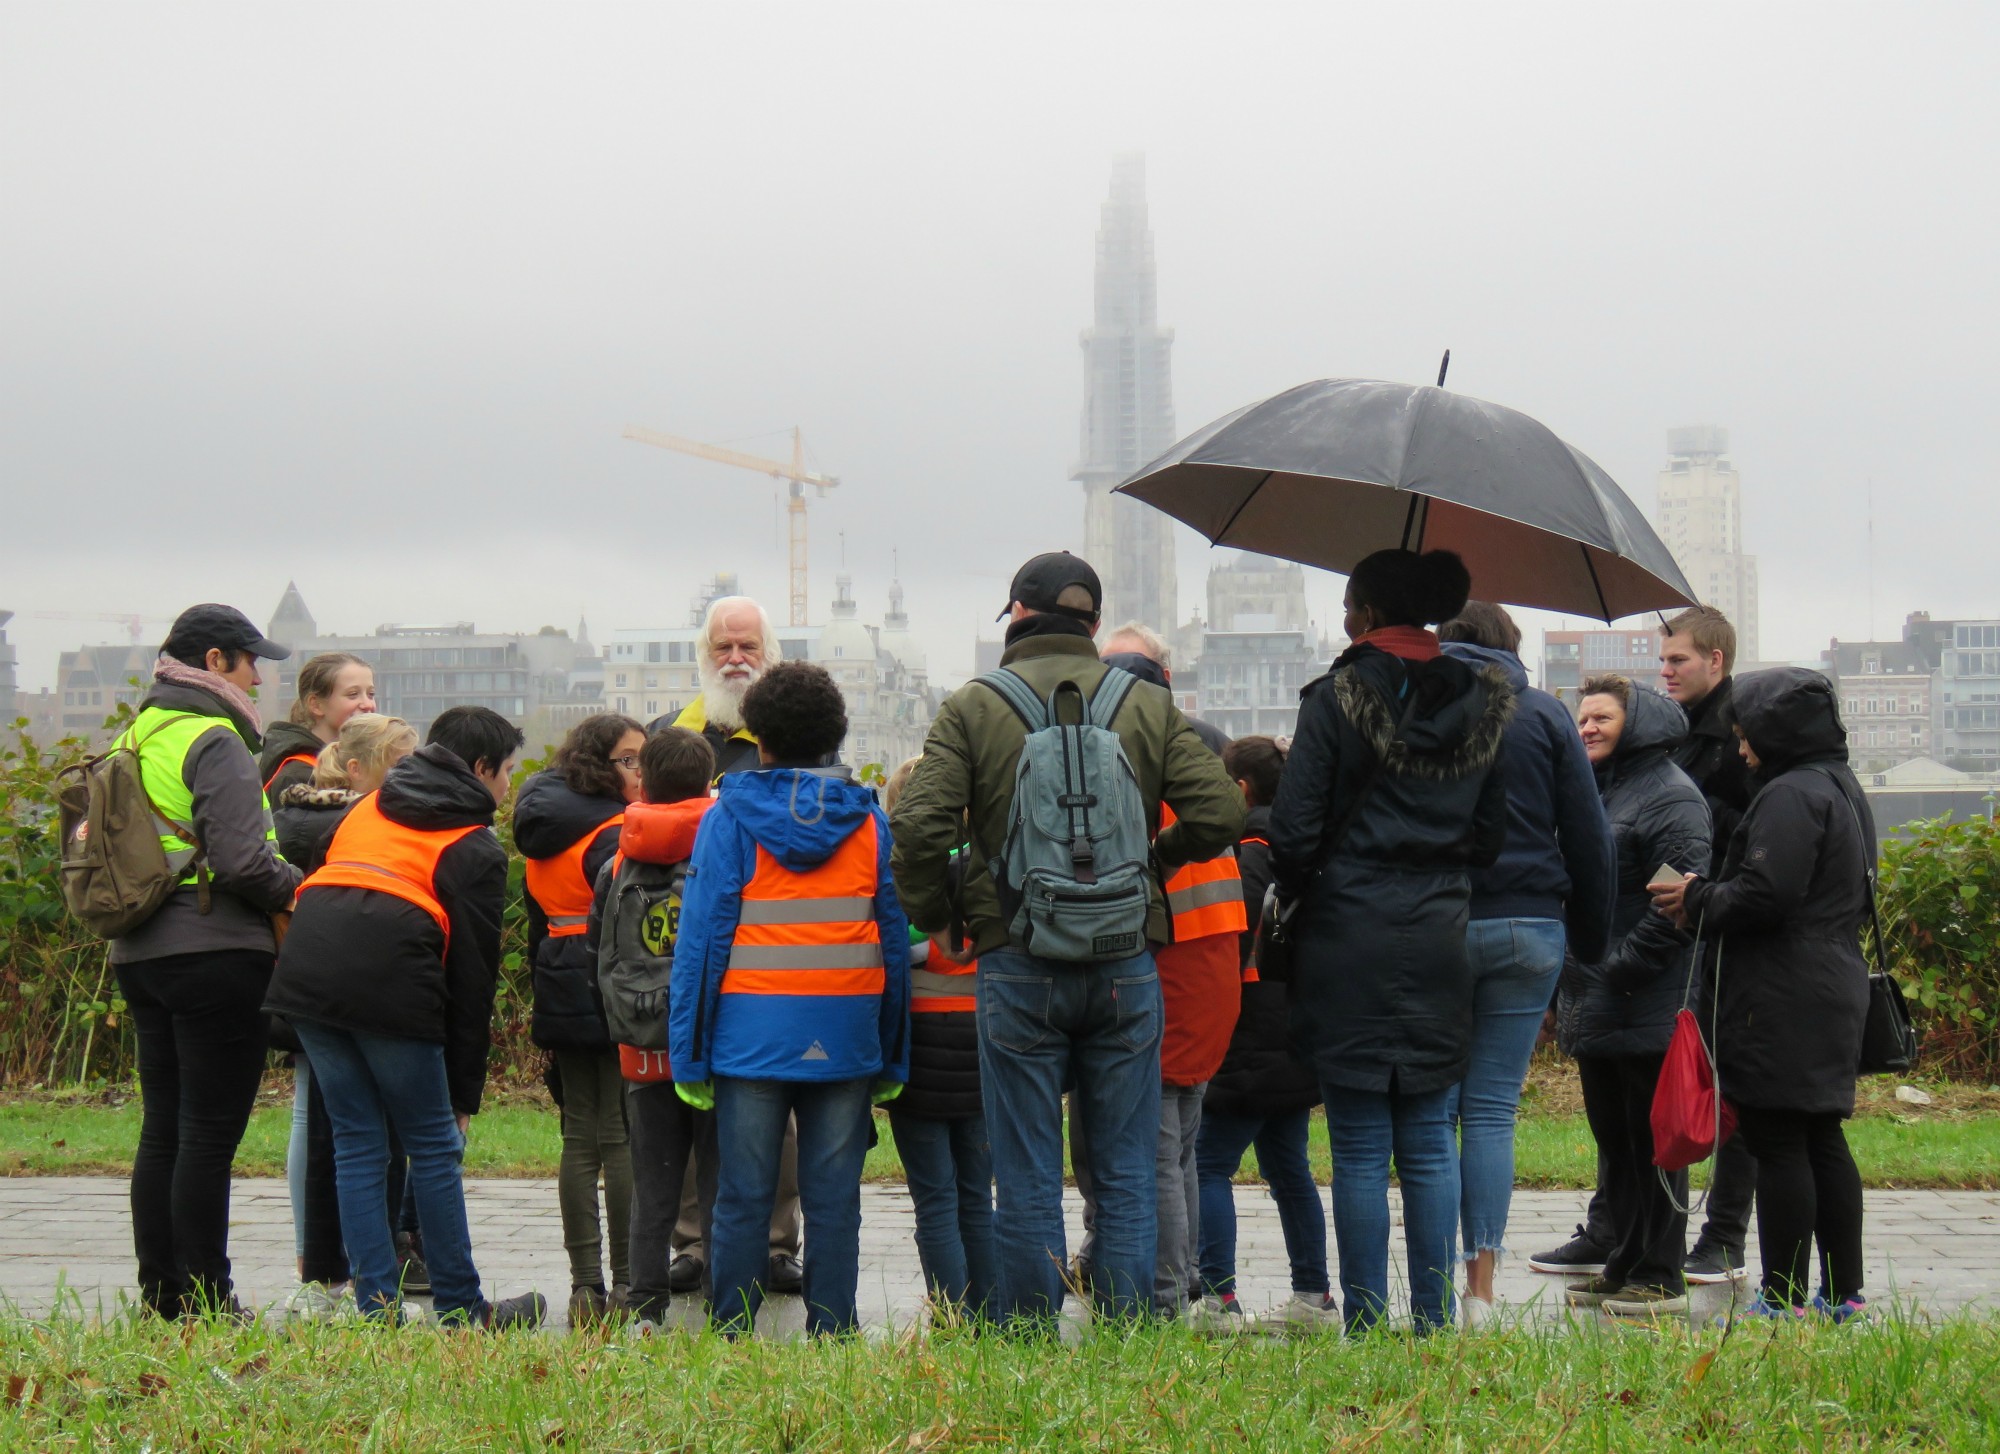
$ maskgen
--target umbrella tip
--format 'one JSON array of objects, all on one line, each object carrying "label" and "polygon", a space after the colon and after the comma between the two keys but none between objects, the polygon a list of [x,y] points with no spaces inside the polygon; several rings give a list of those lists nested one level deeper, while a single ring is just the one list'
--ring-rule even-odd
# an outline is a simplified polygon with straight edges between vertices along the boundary
[{"label": "umbrella tip", "polygon": [[1451,359],[1450,349],[1444,350],[1437,377],[1437,387],[1443,388]]}]

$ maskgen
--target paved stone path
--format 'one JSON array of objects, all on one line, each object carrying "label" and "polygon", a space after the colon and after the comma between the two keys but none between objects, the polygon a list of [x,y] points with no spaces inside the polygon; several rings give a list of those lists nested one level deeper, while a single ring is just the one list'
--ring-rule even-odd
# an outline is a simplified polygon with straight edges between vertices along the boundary
[{"label": "paved stone path", "polygon": [[[47,1311],[63,1287],[89,1310],[113,1310],[134,1285],[126,1184],[118,1178],[0,1178],[0,1298],[28,1315]],[[2000,1193],[1872,1191],[1867,1194],[1868,1291],[1879,1306],[1894,1298],[1935,1314],[1962,1308],[2000,1311]],[[550,1299],[552,1322],[561,1323],[568,1281],[553,1180],[478,1180],[467,1185],[475,1253],[489,1297],[538,1288]],[[862,1318],[871,1325],[907,1326],[920,1316],[923,1300],[910,1205],[901,1185],[864,1187],[860,1296]],[[232,1253],[240,1296],[261,1306],[279,1302],[294,1288],[291,1211],[282,1179],[238,1180],[232,1203]],[[1514,1199],[1509,1238],[1518,1256],[1502,1268],[1498,1289],[1502,1302],[1519,1317],[1553,1318],[1561,1316],[1561,1280],[1527,1272],[1524,1255],[1565,1240],[1582,1214],[1583,1193],[1519,1192]],[[1241,1301],[1254,1313],[1273,1307],[1289,1296],[1288,1267],[1275,1206],[1260,1187],[1237,1188]],[[775,1299],[759,1327],[780,1334],[798,1329],[803,1317],[797,1298]],[[1694,1312],[1700,1318],[1727,1305],[1729,1288],[1703,1289]],[[1080,1204],[1071,1192],[1067,1207],[1072,1251],[1080,1234]],[[691,1300],[678,1305],[690,1317],[698,1310]],[[1400,1231],[1391,1266],[1401,1265]]]}]

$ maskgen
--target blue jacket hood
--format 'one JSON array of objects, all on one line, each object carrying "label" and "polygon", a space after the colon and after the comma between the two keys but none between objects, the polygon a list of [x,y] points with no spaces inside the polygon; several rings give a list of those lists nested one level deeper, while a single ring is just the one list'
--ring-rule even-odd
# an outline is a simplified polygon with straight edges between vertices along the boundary
[{"label": "blue jacket hood", "polygon": [[851,780],[846,769],[764,768],[733,773],[723,778],[719,788],[719,802],[786,870],[801,871],[824,863],[860,826],[876,807],[872,790]]},{"label": "blue jacket hood", "polygon": [[1467,642],[1443,642],[1441,646],[1442,653],[1476,666],[1493,666],[1501,671],[1510,685],[1518,693],[1530,685],[1526,668],[1516,653]]}]

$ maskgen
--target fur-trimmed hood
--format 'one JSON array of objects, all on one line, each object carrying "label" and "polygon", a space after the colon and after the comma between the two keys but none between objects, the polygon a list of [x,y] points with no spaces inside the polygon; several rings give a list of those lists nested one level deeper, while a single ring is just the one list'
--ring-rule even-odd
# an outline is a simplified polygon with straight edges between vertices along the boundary
[{"label": "fur-trimmed hood", "polygon": [[[1484,772],[1497,762],[1505,730],[1515,711],[1516,695],[1504,672],[1495,665],[1476,667],[1447,655],[1427,662],[1406,661],[1366,646],[1351,653],[1328,676],[1339,709],[1385,764],[1390,774],[1430,781],[1452,780]],[[1398,733],[1397,725],[1409,703],[1405,691],[1417,694],[1414,707]]]},{"label": "fur-trimmed hood", "polygon": [[328,809],[343,809],[355,802],[362,795],[345,788],[324,788],[302,783],[286,788],[280,796],[278,806],[289,808]]}]

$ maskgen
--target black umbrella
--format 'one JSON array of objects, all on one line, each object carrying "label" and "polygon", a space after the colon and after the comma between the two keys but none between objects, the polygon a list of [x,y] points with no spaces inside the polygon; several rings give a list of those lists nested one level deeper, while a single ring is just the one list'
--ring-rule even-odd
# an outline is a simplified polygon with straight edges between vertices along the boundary
[{"label": "black umbrella", "polygon": [[1526,414],[1439,388],[1339,378],[1307,383],[1227,415],[1179,442],[1116,488],[1191,526],[1217,545],[1230,545],[1347,574],[1373,550],[1449,548],[1464,557],[1476,598],[1613,620],[1636,613],[1693,604],[1695,595],[1669,552],[1640,511],[1601,467]]}]

